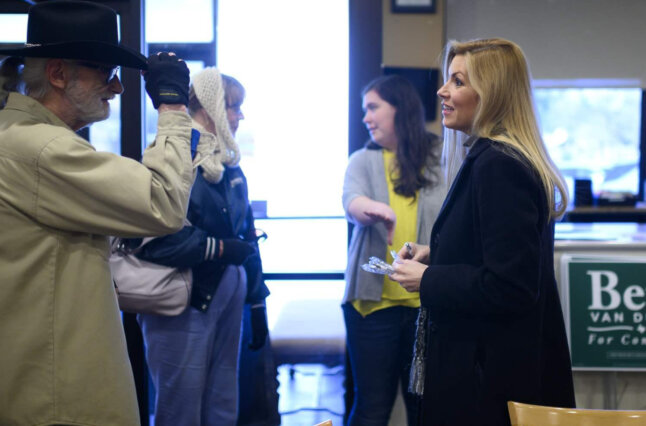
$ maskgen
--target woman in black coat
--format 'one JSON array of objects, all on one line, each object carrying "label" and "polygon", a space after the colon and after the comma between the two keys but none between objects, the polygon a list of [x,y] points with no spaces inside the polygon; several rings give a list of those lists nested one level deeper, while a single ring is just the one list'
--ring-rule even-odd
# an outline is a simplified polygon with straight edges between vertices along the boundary
[{"label": "woman in black coat", "polygon": [[438,91],[442,104],[447,170],[451,188],[432,231],[430,246],[412,244],[410,249],[402,249],[392,277],[408,290],[420,292],[423,326],[418,329],[415,370],[410,384],[422,397],[421,425],[509,425],[506,402],[511,400],[535,404],[568,407],[575,405],[569,352],[553,268],[553,223],[565,210],[567,195],[561,175],[551,161],[540,136],[533,111],[529,71],[522,50],[513,43],[500,38],[448,44],[445,57],[445,84]]}]

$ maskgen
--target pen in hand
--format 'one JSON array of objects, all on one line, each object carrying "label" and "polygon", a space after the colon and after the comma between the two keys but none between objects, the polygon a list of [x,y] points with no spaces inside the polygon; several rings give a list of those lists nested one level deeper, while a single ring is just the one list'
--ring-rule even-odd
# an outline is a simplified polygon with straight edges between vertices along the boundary
[{"label": "pen in hand", "polygon": [[407,259],[413,259],[414,257],[413,251],[413,247],[411,243],[410,242],[406,242],[404,245],[404,246],[406,250],[405,255],[404,252],[402,258]]}]

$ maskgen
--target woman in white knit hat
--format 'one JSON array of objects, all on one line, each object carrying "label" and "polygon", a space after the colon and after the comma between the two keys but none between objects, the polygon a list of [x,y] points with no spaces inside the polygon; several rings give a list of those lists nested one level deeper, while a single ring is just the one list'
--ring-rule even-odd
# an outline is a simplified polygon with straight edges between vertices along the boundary
[{"label": "woman in white knit hat", "polygon": [[237,80],[220,74],[216,68],[207,68],[194,76],[189,95],[189,111],[202,138],[209,138],[215,148],[201,165],[192,190],[187,217],[191,224],[177,233],[160,238],[145,246],[138,256],[143,259],[166,265],[193,268],[193,285],[190,306],[179,316],[140,315],[139,319],[146,345],[146,356],[156,392],[155,409],[156,426],[236,425],[238,406],[238,365],[243,304],[251,304],[252,339],[248,346],[255,351],[263,346],[268,335],[264,300],[268,291],[262,279],[262,271],[252,213],[249,203],[246,179],[238,165],[240,154],[234,138],[239,120],[243,118],[240,107],[244,99],[244,89]]}]

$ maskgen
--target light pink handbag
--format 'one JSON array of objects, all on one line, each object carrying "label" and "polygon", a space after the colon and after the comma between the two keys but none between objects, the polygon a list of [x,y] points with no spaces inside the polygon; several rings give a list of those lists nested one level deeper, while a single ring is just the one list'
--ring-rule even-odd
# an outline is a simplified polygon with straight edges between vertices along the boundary
[{"label": "light pink handbag", "polygon": [[190,268],[182,269],[161,265],[139,259],[136,255],[142,248],[155,238],[145,238],[140,246],[130,250],[125,247],[121,238],[113,238],[111,245],[111,251],[109,262],[112,275],[117,294],[120,309],[125,312],[153,314],[172,316],[180,314],[189,306],[192,283],[192,272]]}]

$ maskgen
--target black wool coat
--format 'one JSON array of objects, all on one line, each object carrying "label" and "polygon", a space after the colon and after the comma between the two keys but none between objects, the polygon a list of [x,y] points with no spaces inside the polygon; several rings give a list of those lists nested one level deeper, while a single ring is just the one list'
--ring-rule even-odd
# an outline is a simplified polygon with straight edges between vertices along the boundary
[{"label": "black wool coat", "polygon": [[517,155],[510,155],[512,149],[490,139],[479,139],[472,146],[450,190],[431,234],[431,261],[422,278],[420,289],[421,304],[429,309],[429,321],[427,325],[426,376],[420,425],[509,425],[506,401],[511,400],[535,404],[568,407],[575,406],[569,351],[553,267],[553,241],[554,229],[541,183],[535,171]]}]

